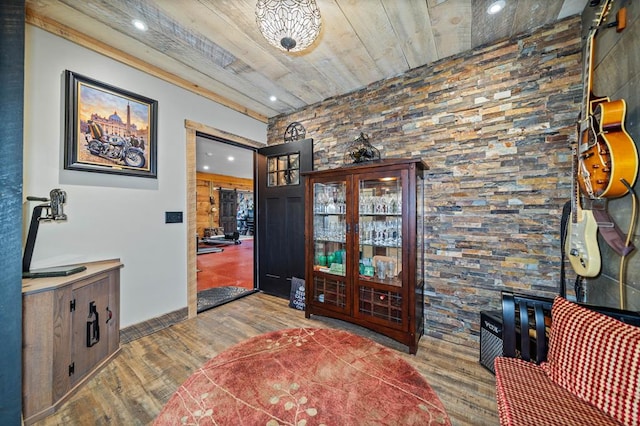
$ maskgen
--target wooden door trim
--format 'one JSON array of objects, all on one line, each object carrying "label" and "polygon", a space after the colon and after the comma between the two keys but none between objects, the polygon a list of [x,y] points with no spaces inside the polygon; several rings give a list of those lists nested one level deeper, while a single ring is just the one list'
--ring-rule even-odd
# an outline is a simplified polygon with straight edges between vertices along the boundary
[{"label": "wooden door trim", "polygon": [[[185,120],[186,136],[186,216],[187,224],[186,239],[187,261],[187,300],[188,318],[193,318],[197,316],[197,275],[196,271],[197,265],[196,245],[195,236],[197,231],[196,212],[196,133],[198,132],[228,140],[237,144],[252,148],[259,148],[266,147],[266,144],[199,123],[189,120]],[[253,262],[257,262],[256,258]]]}]

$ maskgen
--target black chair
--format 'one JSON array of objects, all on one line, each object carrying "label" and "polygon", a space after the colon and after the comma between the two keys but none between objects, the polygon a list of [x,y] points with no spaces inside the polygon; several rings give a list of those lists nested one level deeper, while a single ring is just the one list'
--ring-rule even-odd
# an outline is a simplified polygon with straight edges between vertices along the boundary
[{"label": "black chair", "polygon": [[[503,357],[518,357],[539,364],[547,359],[549,331],[551,324],[551,310],[553,303],[553,299],[512,293],[507,291],[502,291],[503,344]],[[640,326],[640,313],[612,308],[588,305],[579,303],[580,306],[590,309],[631,325]]]},{"label": "black chair", "polygon": [[514,294],[503,290],[502,295],[503,337],[503,356],[508,357],[519,357],[526,361],[533,361],[539,364],[546,360],[548,345],[548,335],[547,330],[550,325],[551,309],[554,299]]}]

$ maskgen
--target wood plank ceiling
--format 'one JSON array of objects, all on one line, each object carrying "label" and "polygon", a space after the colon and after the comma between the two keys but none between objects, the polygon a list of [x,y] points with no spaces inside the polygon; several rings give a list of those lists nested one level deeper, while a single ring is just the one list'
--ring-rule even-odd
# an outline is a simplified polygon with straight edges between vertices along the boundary
[{"label": "wood plank ceiling", "polygon": [[[255,0],[27,0],[27,22],[40,27],[214,100],[262,121],[332,97],[359,89],[373,82],[398,75],[409,70],[499,39],[513,36],[582,12],[587,0],[506,0],[506,7],[495,16],[486,13],[491,0],[317,0],[322,18],[321,35],[309,49],[296,53],[285,53],[269,45],[258,30],[255,20]],[[142,19],[148,26],[146,33],[135,30],[132,19]]]}]

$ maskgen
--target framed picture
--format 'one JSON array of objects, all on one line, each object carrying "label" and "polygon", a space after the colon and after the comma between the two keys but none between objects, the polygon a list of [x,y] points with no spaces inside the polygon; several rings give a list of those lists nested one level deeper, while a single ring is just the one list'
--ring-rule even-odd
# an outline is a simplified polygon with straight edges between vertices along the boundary
[{"label": "framed picture", "polygon": [[65,72],[66,92],[66,112],[65,169],[153,178],[157,178],[157,101],[109,85],[77,74],[68,70]]}]

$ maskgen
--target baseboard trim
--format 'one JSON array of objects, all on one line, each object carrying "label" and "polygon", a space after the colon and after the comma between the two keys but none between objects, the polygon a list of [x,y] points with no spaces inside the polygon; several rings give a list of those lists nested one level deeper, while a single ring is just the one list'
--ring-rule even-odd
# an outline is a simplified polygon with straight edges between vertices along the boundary
[{"label": "baseboard trim", "polygon": [[149,335],[183,321],[188,318],[188,310],[186,307],[143,322],[129,326],[120,330],[120,343],[122,344],[127,343],[145,336]]}]

